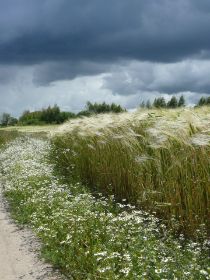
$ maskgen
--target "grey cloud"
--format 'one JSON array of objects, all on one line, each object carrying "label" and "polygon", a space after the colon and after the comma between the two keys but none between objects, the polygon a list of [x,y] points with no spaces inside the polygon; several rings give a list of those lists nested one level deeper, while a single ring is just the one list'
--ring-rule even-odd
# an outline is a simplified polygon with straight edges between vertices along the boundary
[{"label": "grey cloud", "polygon": [[33,81],[36,85],[40,86],[41,85],[46,86],[52,82],[54,81],[63,80],[71,80],[79,76],[90,76],[95,75],[106,72],[109,72],[112,66],[108,63],[100,63],[85,61],[77,61],[79,62],[71,61],[66,61],[64,62],[53,62],[43,63],[39,65],[35,66],[34,71]]},{"label": "grey cloud", "polygon": [[14,66],[1,66],[0,64],[0,84],[7,84],[16,78],[18,70],[18,67]]},{"label": "grey cloud", "polygon": [[139,99],[153,98],[160,94],[179,94],[183,93],[194,102],[200,94],[210,94],[210,81],[209,77],[210,69],[210,0],[114,0],[0,0],[0,84],[1,104],[0,111],[11,110],[19,114],[21,110],[31,108],[30,103],[37,108],[60,101],[60,107],[70,102],[69,109],[81,108],[87,100],[98,101],[113,101],[129,108],[135,107]]},{"label": "grey cloud", "polygon": [[101,86],[103,82],[103,75],[84,77],[79,77],[70,81],[62,81],[56,82],[49,86],[41,86],[37,87],[32,83],[33,75],[33,71],[29,66],[19,72],[16,79],[12,81],[9,85],[0,83],[0,94],[1,98],[0,109],[0,113],[5,112],[11,113],[15,116],[19,116],[24,110],[35,110],[48,107],[47,106],[56,104],[63,110],[65,110],[77,112],[84,109],[85,103],[89,100],[92,102],[115,102],[127,107],[132,105],[134,97],[131,98],[128,96],[113,95],[111,91],[106,89],[102,89]]},{"label": "grey cloud", "polygon": [[[48,86],[39,84],[39,86],[35,85],[33,81],[34,77],[34,67],[21,67],[17,73],[15,78],[10,81],[10,83],[0,83],[0,94],[1,98],[0,109],[0,114],[3,112],[8,112],[15,116],[19,116],[24,110],[36,110],[51,105],[58,104],[62,110],[67,110],[77,112],[84,108],[86,101],[90,100],[92,102],[114,102],[123,106],[129,109],[136,108],[141,101],[149,99],[152,100],[157,96],[163,95],[166,99],[171,97],[167,94],[154,89],[146,90],[147,86],[142,86],[144,82],[146,84],[151,84],[154,79],[155,75],[150,78],[148,73],[153,66],[145,63],[144,67],[139,65],[139,62],[132,62],[132,65],[127,65],[127,62],[120,66],[114,65],[113,64],[111,72],[115,75],[121,73],[118,79],[110,80],[106,80],[111,78],[111,74],[106,74],[90,76],[84,76],[73,79],[74,80],[59,81],[52,83]],[[195,92],[186,91],[177,93],[177,95],[185,94],[184,95],[188,103],[196,103],[200,95]],[[120,87],[122,82],[125,80],[125,84],[128,83],[127,92],[123,92],[124,86]],[[139,76],[143,77],[144,74],[141,84],[138,84]],[[138,71],[141,67],[148,70],[144,72]],[[130,83],[133,81],[135,86]]]},{"label": "grey cloud", "polygon": [[208,53],[210,46],[210,18],[207,12],[210,8],[207,1],[180,0],[176,1],[162,0],[158,1],[152,0],[147,1],[141,0],[90,0],[35,0],[12,0],[6,1],[0,0],[0,63],[9,63],[32,64],[46,61],[59,60],[111,61],[119,59],[135,59],[151,61],[176,61],[194,55],[199,55],[203,52]]},{"label": "grey cloud", "polygon": [[142,92],[154,92],[174,94],[181,92],[196,92],[202,94],[210,94],[210,81],[209,77],[210,69],[210,60],[205,61],[201,60],[187,60],[182,62],[162,64],[164,63],[153,63],[133,61],[120,66],[120,65],[113,67],[112,72],[105,78],[103,87],[110,89],[116,94],[125,95],[130,95]]}]

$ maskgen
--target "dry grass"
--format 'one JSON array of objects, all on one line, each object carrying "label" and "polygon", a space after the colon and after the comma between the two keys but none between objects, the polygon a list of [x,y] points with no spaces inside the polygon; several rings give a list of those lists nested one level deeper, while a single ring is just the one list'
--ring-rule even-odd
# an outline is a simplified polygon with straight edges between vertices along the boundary
[{"label": "dry grass", "polygon": [[44,125],[40,126],[36,125],[36,126],[31,125],[29,126],[15,126],[0,128],[0,133],[6,131],[15,131],[23,133],[43,133],[41,132],[52,133],[55,129],[56,131],[59,125]]},{"label": "dry grass", "polygon": [[118,200],[126,199],[130,202],[138,205],[143,208],[154,212],[172,227],[183,231],[189,235],[194,235],[195,231],[204,225],[209,229],[210,205],[210,108],[190,109],[162,110],[139,111],[134,113],[124,113],[117,115],[112,114],[100,115],[93,117],[73,120],[59,127],[53,139],[57,164],[65,175],[78,178],[84,183],[90,186],[93,190],[107,194],[114,194]]}]

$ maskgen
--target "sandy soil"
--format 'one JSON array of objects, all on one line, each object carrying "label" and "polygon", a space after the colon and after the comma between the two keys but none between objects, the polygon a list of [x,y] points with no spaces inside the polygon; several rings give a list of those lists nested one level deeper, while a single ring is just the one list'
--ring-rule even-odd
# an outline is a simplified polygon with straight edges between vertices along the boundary
[{"label": "sandy soil", "polygon": [[27,229],[21,229],[16,225],[11,220],[8,214],[6,204],[2,196],[1,186],[0,189],[0,280],[17,280],[21,279],[26,280],[56,280],[61,279],[58,273],[54,271],[50,265],[43,262],[38,258],[37,250],[39,245],[32,233]]}]

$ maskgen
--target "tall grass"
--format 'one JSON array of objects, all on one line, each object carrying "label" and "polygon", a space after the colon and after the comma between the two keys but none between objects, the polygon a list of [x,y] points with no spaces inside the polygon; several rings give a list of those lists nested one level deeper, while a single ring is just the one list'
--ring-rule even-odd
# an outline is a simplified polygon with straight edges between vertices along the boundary
[{"label": "tall grass", "polygon": [[8,131],[0,130],[0,147],[5,144],[8,143],[8,142],[13,140],[19,136],[19,133],[16,131]]},{"label": "tall grass", "polygon": [[129,202],[133,203],[144,209],[154,212],[166,222],[169,226],[190,236],[198,233],[201,228],[205,227],[209,233],[210,200],[210,109],[205,108],[194,110],[190,109],[145,111],[133,113],[124,113],[118,116],[112,114],[72,121],[62,127],[59,132],[52,139],[54,147],[53,156],[56,160],[57,168],[67,177],[79,179],[95,191],[105,194],[114,194],[117,200],[125,199]]},{"label": "tall grass", "polygon": [[51,147],[47,140],[28,137],[22,137],[12,142],[3,149],[0,154],[0,177],[3,187],[3,192],[7,199],[13,217],[20,223],[29,225],[37,235],[42,243],[42,256],[65,274],[67,279],[84,280],[90,279],[99,280],[105,279],[116,280],[180,279],[186,280],[191,279],[210,280],[208,240],[200,242],[185,240],[181,234],[179,239],[173,238],[164,225],[155,217],[141,210],[137,210],[133,205],[117,203],[112,196],[106,198],[99,194],[97,198],[91,194],[89,190],[78,182],[73,184],[64,184],[62,178],[55,173],[54,166],[49,161],[49,154]]}]

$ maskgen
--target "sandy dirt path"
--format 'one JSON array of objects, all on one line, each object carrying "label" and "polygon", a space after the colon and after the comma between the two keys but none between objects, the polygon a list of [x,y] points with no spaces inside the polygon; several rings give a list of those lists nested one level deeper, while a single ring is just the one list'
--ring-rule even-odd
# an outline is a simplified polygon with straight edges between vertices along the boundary
[{"label": "sandy dirt path", "polygon": [[8,213],[6,209],[6,205],[2,195],[1,186],[0,189],[0,280],[17,280],[21,279],[26,280],[54,280],[61,279],[56,272],[53,272],[52,268],[47,264],[41,261],[38,257],[36,252],[38,244],[30,231],[25,229],[21,229],[13,223],[9,217]]}]

